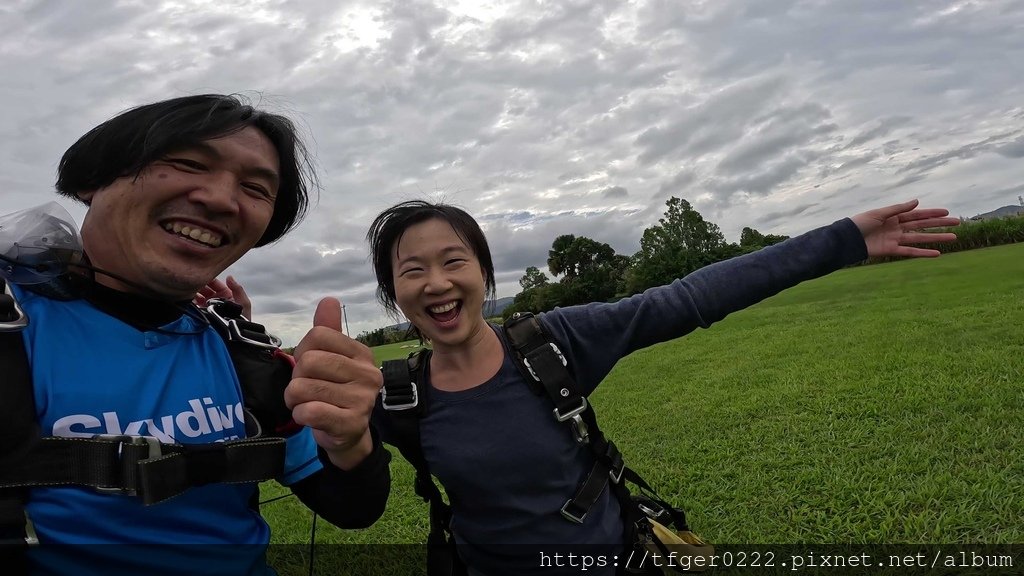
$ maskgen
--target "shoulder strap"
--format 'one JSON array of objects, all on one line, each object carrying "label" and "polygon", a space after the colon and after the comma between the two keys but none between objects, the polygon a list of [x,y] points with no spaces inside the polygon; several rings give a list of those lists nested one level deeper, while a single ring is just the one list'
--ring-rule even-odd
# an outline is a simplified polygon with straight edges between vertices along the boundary
[{"label": "shoulder strap", "polygon": [[[541,383],[545,392],[556,407],[554,413],[557,420],[571,422],[576,441],[588,446],[595,460],[594,466],[575,494],[561,509],[562,516],[574,522],[582,522],[609,482],[614,496],[618,501],[625,528],[623,536],[626,549],[630,550],[648,536],[639,533],[641,525],[650,528],[650,518],[683,533],[689,532],[684,511],[674,507],[658,497],[648,483],[633,470],[626,466],[621,454],[613,442],[607,439],[598,426],[594,410],[580,393],[571,375],[564,355],[553,338],[535,316],[529,313],[516,313],[505,325],[506,335],[515,351],[515,358],[525,379]],[[633,497],[626,485],[627,481],[640,488],[640,494]]]},{"label": "shoulder strap", "polygon": [[504,324],[504,330],[513,349],[517,364],[533,386],[540,385],[555,407],[553,416],[560,421],[572,421],[578,441],[584,441],[587,435],[587,430],[580,416],[588,407],[587,399],[580,393],[578,386],[570,372],[564,354],[532,313],[517,313]]},{"label": "shoulder strap", "polygon": [[284,400],[284,391],[290,381],[295,361],[280,349],[281,340],[269,333],[263,325],[250,321],[242,315],[242,307],[234,302],[215,298],[209,300],[202,311],[212,326],[224,341],[241,384],[248,436],[270,436],[289,437],[303,428],[295,422]]},{"label": "shoulder strap", "polygon": [[381,395],[382,406],[390,421],[392,430],[391,442],[416,470],[414,489],[416,494],[430,505],[430,530],[427,541],[428,557],[427,576],[465,574],[464,568],[452,550],[451,517],[451,508],[445,501],[431,474],[423,452],[420,433],[420,420],[426,412],[429,398],[427,382],[431,350],[425,349],[413,353],[405,360],[389,360],[382,363],[384,382]]},{"label": "shoulder strap", "polygon": [[420,439],[419,420],[425,414],[428,400],[428,392],[425,384],[431,352],[428,348],[409,355],[407,359],[383,361],[381,368],[384,382],[381,392],[381,400],[382,406],[392,425],[393,433],[392,443],[417,470],[426,469],[427,465],[423,453]]},{"label": "shoulder strap", "polygon": [[428,369],[431,352],[428,348],[412,353],[404,360],[387,360],[383,362],[381,368],[384,379],[383,387],[381,391],[382,406],[388,413],[403,414],[411,414],[418,418],[425,414],[426,400],[426,388],[422,385]]},{"label": "shoulder strap", "polygon": [[443,522],[447,528],[450,512],[432,478],[423,452],[420,434],[420,419],[426,412],[427,403],[429,398],[426,383],[431,352],[428,348],[411,354],[406,360],[389,360],[382,363],[384,386],[382,390],[382,404],[392,426],[392,443],[416,470],[416,493],[431,505],[432,527],[436,514]]},{"label": "shoulder strap", "polygon": [[[0,369],[4,374],[2,394],[4,401],[0,403],[0,470],[14,469],[20,466],[39,440],[39,430],[35,415],[35,409],[30,369],[21,331],[28,321],[4,281],[0,278]],[[23,511],[28,491],[21,488],[0,488],[0,551],[11,551],[23,548],[25,544],[33,542],[26,533],[26,519]],[[4,554],[4,559],[23,564],[24,559],[21,554],[12,554],[10,559]],[[16,563],[24,571],[27,567]]]},{"label": "shoulder strap", "polygon": [[576,442],[587,446],[595,459],[594,466],[573,497],[562,506],[561,513],[568,520],[581,524],[610,481],[618,487],[626,469],[621,454],[613,442],[606,439],[598,426],[595,413],[572,376],[565,356],[553,338],[532,313],[515,313],[504,325],[506,335],[515,353],[514,357],[521,370],[531,379],[541,384],[544,391],[555,407],[553,411],[554,417],[561,422],[569,422]]}]

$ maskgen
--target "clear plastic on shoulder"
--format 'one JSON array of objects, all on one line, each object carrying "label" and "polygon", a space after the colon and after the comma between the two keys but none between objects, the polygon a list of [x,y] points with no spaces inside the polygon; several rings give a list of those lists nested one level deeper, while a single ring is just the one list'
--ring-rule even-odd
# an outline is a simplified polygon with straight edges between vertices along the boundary
[{"label": "clear plastic on shoulder", "polygon": [[83,252],[81,237],[72,217],[61,205],[55,202],[48,203],[0,217],[0,277],[14,284],[25,285],[45,284],[56,280],[68,271],[68,267],[81,261]]}]

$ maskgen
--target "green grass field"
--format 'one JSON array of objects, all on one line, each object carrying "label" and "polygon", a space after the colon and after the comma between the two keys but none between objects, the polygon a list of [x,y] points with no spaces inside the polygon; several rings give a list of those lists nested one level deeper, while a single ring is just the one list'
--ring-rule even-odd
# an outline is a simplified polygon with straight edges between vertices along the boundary
[{"label": "green grass field", "polygon": [[[712,328],[641,351],[621,361],[592,398],[605,433],[615,440],[631,464],[667,499],[687,509],[693,528],[712,543],[1001,543],[1024,542],[1024,300],[1024,243],[946,255],[937,260],[917,260],[847,269],[797,287],[726,319]],[[412,468],[396,455],[392,495],[385,516],[370,530],[342,531],[319,521],[317,543],[422,543],[427,531],[427,506],[412,493]],[[293,497],[263,507],[277,543],[308,543],[311,515]],[[377,350],[381,357],[404,357],[411,349],[393,345]],[[264,485],[264,498],[285,493],[279,486]]]},{"label": "green grass field", "polygon": [[375,347],[372,350],[374,354],[375,361],[379,364],[385,360],[405,358],[411,353],[419,350],[422,348],[417,340],[413,340],[406,342],[391,344]]}]

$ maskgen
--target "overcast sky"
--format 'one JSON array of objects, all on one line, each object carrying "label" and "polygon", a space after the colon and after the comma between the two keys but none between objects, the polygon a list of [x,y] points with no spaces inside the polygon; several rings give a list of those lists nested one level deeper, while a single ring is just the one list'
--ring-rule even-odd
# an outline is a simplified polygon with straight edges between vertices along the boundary
[{"label": "overcast sky", "polygon": [[[3,214],[52,200],[56,164],[63,151],[88,129],[128,107],[185,94],[239,92],[300,122],[314,152],[323,186],[318,203],[300,227],[275,245],[253,251],[230,269],[254,297],[256,317],[293,345],[309,327],[316,300],[327,294],[343,298],[352,334],[391,323],[374,300],[374,283],[363,238],[371,218],[391,204],[413,198],[442,199],[464,207],[484,224],[494,253],[500,296],[513,296],[526,266],[544,266],[552,240],[561,233],[583,234],[632,255],[644,228],[657,221],[669,196],[686,198],[734,242],[745,225],[766,233],[794,235],[859,211],[912,198],[966,217],[1018,202],[1024,177],[1024,1],[803,0],[594,0],[510,1],[178,0],[174,1],[6,0],[0,6],[0,153]],[[80,224],[85,209],[62,200]]]}]

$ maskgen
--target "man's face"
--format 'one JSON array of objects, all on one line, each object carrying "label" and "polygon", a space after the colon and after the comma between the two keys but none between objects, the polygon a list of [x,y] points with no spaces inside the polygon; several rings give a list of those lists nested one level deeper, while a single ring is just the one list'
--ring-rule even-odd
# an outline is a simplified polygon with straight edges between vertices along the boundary
[{"label": "man's face", "polygon": [[82,227],[84,248],[93,266],[121,277],[128,282],[96,273],[96,280],[102,284],[126,292],[142,292],[174,300],[191,299],[195,292],[226,269],[259,241],[272,218],[279,180],[279,159],[275,147],[261,131],[248,126],[241,131],[168,154],[144,168],[138,178],[126,176],[99,190],[79,195],[91,204]]}]

